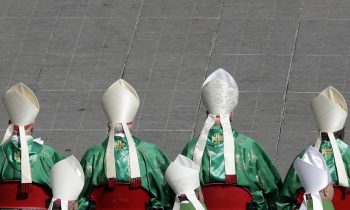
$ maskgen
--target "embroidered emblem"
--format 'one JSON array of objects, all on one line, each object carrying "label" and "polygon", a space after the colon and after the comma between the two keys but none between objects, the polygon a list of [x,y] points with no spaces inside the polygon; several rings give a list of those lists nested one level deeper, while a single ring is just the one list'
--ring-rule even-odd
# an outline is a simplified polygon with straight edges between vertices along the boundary
[{"label": "embroidered emblem", "polygon": [[20,163],[21,161],[21,151],[16,151],[14,155],[14,158],[16,162]]},{"label": "embroidered emblem", "polygon": [[123,141],[117,140],[119,141],[115,142],[115,148],[118,150],[120,150],[124,148],[125,147],[125,143],[121,142]]},{"label": "embroidered emblem", "polygon": [[326,146],[323,150],[322,148],[322,155],[327,158],[328,158],[333,154],[333,150],[330,148]]},{"label": "embroidered emblem", "polygon": [[215,144],[221,144],[223,141],[223,136],[219,133],[217,133],[213,135],[212,138],[212,142]]}]

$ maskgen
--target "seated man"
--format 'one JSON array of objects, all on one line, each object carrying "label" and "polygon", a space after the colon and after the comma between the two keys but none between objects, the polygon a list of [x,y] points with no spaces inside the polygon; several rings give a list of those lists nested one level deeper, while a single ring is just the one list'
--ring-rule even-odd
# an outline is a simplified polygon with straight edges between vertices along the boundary
[{"label": "seated man", "polygon": [[277,169],[268,155],[254,140],[232,129],[230,122],[233,117],[233,111],[238,102],[238,88],[236,83],[232,76],[223,69],[220,69],[208,76],[203,85],[201,93],[203,105],[208,109],[208,115],[200,136],[191,140],[183,150],[182,154],[192,159],[196,164],[201,165],[200,176],[201,185],[205,185],[211,183],[225,183],[229,185],[235,185],[246,188],[253,197],[253,201],[252,205],[260,209],[270,209],[274,208],[275,199],[278,195],[281,180]]},{"label": "seated man", "polygon": [[[120,79],[110,86],[102,96],[102,106],[109,120],[109,134],[105,141],[100,144],[95,145],[88,149],[81,160],[81,164],[84,170],[85,176],[85,185],[79,203],[79,209],[86,209],[94,189],[100,186],[108,186],[111,188],[118,187],[117,182],[130,183],[131,188],[136,189],[141,187],[150,195],[150,200],[148,208],[159,209],[169,208],[172,204],[174,196],[170,188],[166,183],[164,176],[165,171],[169,165],[169,161],[166,155],[158,148],[154,145],[140,140],[134,136],[131,136],[130,129],[139,106],[139,98],[134,88],[124,80]],[[96,202],[96,207],[102,204]],[[116,207],[119,202],[115,202]],[[105,204],[110,206],[113,204]]]},{"label": "seated man", "polygon": [[[347,144],[343,142],[344,136],[344,127],[348,111],[346,101],[340,92],[333,87],[329,86],[320,93],[312,102],[312,111],[318,125],[320,132],[314,148],[318,149],[323,156],[330,172],[332,179],[335,185],[347,188],[349,187],[350,162],[350,149]],[[291,166],[286,175],[277,203],[278,209],[285,210],[290,210],[298,207],[297,198],[303,187],[293,166]],[[302,157],[305,151],[304,150],[299,153],[297,157]]]},{"label": "seated man", "polygon": [[319,210],[334,210],[334,205],[333,207],[332,200],[334,191],[333,190],[332,179],[329,172],[325,161],[323,157],[318,150],[310,146],[305,152],[302,158],[296,158],[293,165],[304,188],[305,192],[303,198],[303,202],[301,205],[300,210],[310,210],[314,209]]},{"label": "seated man", "polygon": [[196,195],[200,192],[199,170],[199,166],[194,164],[193,161],[182,155],[178,155],[174,162],[171,163],[166,171],[165,176],[167,181],[174,191],[176,195],[173,210],[205,210],[205,206],[204,202],[199,200],[200,197]]},{"label": "seated man", "polygon": [[[10,118],[10,124],[2,143],[0,146],[0,191],[7,189],[8,185],[4,185],[10,180],[17,180],[21,183],[19,189],[18,193],[26,197],[29,195],[32,183],[50,186],[50,171],[52,166],[64,157],[50,147],[42,144],[44,143],[39,139],[33,139],[32,135],[33,131],[33,124],[39,111],[39,104],[35,94],[25,85],[20,83],[11,87],[4,95],[2,99],[5,108]],[[16,205],[17,201],[23,204],[23,201],[16,200],[16,196],[7,194],[6,197],[2,197],[4,202],[3,204],[0,200],[0,208],[7,204]],[[27,202],[32,202],[30,198]]]},{"label": "seated man", "polygon": [[78,205],[78,198],[80,193],[83,188],[85,179],[84,178],[84,173],[82,168],[78,160],[74,156],[70,156],[62,160],[55,164],[52,168],[51,172],[51,176],[52,188],[53,196],[50,203],[49,210],[76,210]]}]

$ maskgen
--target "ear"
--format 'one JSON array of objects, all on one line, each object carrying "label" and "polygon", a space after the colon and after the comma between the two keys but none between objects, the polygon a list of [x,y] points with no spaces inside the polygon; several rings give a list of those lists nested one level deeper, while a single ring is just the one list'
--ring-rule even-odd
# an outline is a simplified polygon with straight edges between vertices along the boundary
[{"label": "ear", "polygon": [[322,190],[323,192],[324,197],[328,197],[329,193],[328,187],[327,187]]}]

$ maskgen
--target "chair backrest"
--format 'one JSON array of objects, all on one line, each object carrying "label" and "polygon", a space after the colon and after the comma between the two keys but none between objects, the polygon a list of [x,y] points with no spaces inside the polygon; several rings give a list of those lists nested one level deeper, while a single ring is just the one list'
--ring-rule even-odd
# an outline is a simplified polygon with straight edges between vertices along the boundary
[{"label": "chair backrest", "polygon": [[51,201],[50,200],[52,196],[51,189],[46,186],[34,183],[30,184],[30,190],[26,195],[21,194],[19,189],[21,185],[20,181],[16,180],[6,180],[4,181],[0,181],[0,209],[12,208],[29,209],[47,209],[47,201]]},{"label": "chair backrest", "polygon": [[202,190],[206,206],[208,210],[242,210],[247,209],[247,206],[253,202],[253,198],[249,191],[245,188],[234,185],[217,184],[213,183],[214,184],[209,184],[202,186]]},{"label": "chair backrest", "polygon": [[[348,210],[350,207],[350,189],[348,188],[338,186],[334,186],[334,196],[332,200],[333,205],[336,210]],[[299,205],[301,204],[303,200],[304,191],[305,190],[301,189],[298,194],[297,199],[297,204]]]},{"label": "chair backrest", "polygon": [[117,210],[115,209],[122,210],[126,209],[133,210],[142,210],[146,208],[150,200],[150,197],[147,191],[142,188],[135,189],[131,189],[129,183],[119,183],[111,189],[106,186],[95,187],[91,195],[90,199],[96,203],[96,210]]}]

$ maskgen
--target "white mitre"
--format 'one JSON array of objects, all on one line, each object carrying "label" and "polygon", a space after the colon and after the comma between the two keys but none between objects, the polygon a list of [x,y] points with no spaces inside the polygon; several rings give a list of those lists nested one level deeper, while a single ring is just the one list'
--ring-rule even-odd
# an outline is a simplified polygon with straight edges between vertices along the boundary
[{"label": "white mitre", "polygon": [[208,77],[204,82],[202,87],[201,96],[203,105],[206,107],[209,113],[200,135],[199,139],[194,151],[193,159],[195,163],[200,166],[206,142],[206,140],[210,129],[215,123],[215,121],[220,120],[221,126],[223,127],[224,147],[225,173],[225,179],[227,184],[232,184],[236,183],[235,156],[233,135],[230,120],[230,114],[234,109],[238,102],[239,93],[237,85],[233,77],[229,73],[222,69],[218,69],[210,75]]},{"label": "white mitre", "polygon": [[313,99],[311,106],[312,112],[316,120],[320,132],[317,140],[315,146],[316,149],[320,149],[321,141],[321,132],[327,132],[329,139],[331,143],[335,161],[338,178],[339,185],[345,187],[349,187],[349,185],[346,171],[342,157],[337,143],[334,134],[334,132],[341,130],[344,126],[347,118],[348,110],[346,101],[343,96],[338,90],[331,86],[329,86],[322,91],[318,96]]},{"label": "white mitre", "polygon": [[239,93],[236,81],[234,79],[228,72],[220,68],[208,76],[202,86],[201,95],[202,100],[203,104],[207,109],[210,114],[226,114],[232,112],[238,103]]},{"label": "white mitre", "polygon": [[321,153],[313,146],[308,147],[303,156],[302,159],[296,158],[293,164],[295,169],[304,188],[305,192],[304,196],[304,200],[299,210],[307,210],[306,194],[310,194],[312,198],[313,206],[314,209],[321,210],[323,209],[322,205],[322,201],[319,192],[320,191],[325,188],[329,184],[333,182],[330,175],[325,161]]},{"label": "white mitre", "polygon": [[78,198],[84,186],[85,179],[84,176],[84,172],[78,160],[74,156],[70,156],[58,162],[52,167],[51,172],[51,180],[53,197],[48,210],[52,210],[55,200],[59,199],[61,203],[61,210],[68,210],[69,201],[76,201]]},{"label": "white mitre", "polygon": [[200,187],[199,174],[199,166],[197,165],[191,160],[184,156],[180,154],[168,167],[165,173],[165,178],[167,182],[175,192],[176,196],[174,205],[173,210],[180,210],[180,201],[178,196],[185,195],[188,200],[192,203],[196,210],[204,210],[203,206],[198,199],[196,195],[195,190]]},{"label": "white mitre", "polygon": [[2,101],[11,121],[11,124],[6,131],[5,135],[3,139],[2,144],[9,140],[13,132],[13,127],[14,125],[18,126],[19,130],[19,134],[21,146],[21,183],[32,183],[32,179],[30,167],[29,158],[28,146],[26,141],[25,126],[34,122],[40,109],[39,103],[33,91],[23,83],[19,83],[14,85],[8,89],[2,98]]},{"label": "white mitre", "polygon": [[135,89],[128,83],[124,79],[120,79],[115,82],[107,89],[103,95],[101,100],[102,106],[109,120],[110,124],[109,138],[107,148],[105,162],[106,160],[106,174],[108,179],[116,179],[116,174],[114,152],[114,126],[117,124],[121,124],[128,142],[129,152],[129,158],[130,178],[133,179],[137,178],[140,182],[140,172],[135,144],[129,130],[127,124],[133,121],[135,117],[139,107],[140,102],[139,97]]}]

